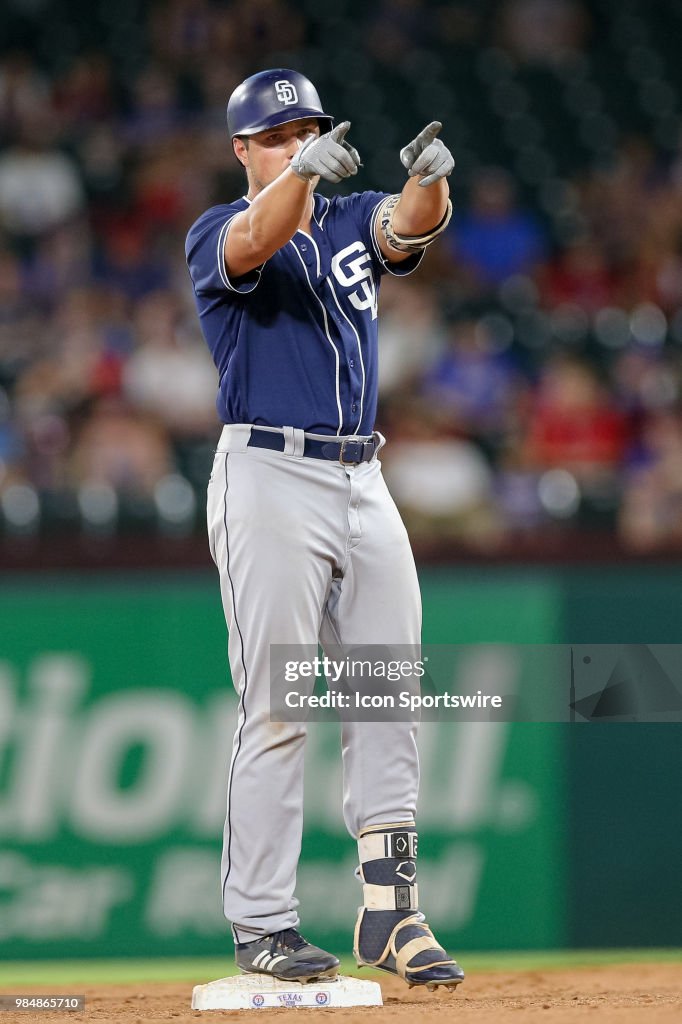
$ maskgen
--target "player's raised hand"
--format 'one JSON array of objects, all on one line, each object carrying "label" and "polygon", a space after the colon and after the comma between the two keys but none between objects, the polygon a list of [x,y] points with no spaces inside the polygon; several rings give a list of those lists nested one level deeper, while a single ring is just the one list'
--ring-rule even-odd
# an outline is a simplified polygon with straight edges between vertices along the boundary
[{"label": "player's raised hand", "polygon": [[441,140],[437,138],[442,126],[442,122],[434,121],[428,125],[406,146],[400,152],[401,161],[410,176],[420,176],[419,185],[423,187],[429,186],[438,180],[451,174],[455,164],[454,159],[450,151]]},{"label": "player's raised hand", "polygon": [[336,183],[357,173],[360,163],[360,157],[358,151],[344,140],[350,125],[350,121],[344,121],[329,132],[319,137],[311,135],[301,143],[298,151],[291,160],[291,168],[297,176],[308,181],[317,175],[328,181]]}]

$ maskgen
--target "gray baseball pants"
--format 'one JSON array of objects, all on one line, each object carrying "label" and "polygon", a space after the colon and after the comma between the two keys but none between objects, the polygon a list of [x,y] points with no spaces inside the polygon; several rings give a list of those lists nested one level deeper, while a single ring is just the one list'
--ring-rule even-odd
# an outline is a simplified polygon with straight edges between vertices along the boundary
[{"label": "gray baseball pants", "polygon": [[[240,705],[229,773],[221,874],[224,910],[236,941],[243,942],[300,924],[294,890],[302,836],[305,723],[270,722],[270,644],[417,644],[421,641],[421,603],[417,575],[407,534],[384,481],[378,459],[355,466],[302,457],[303,431],[284,427],[286,445],[283,453],[247,447],[250,425],[230,425],[223,429],[209,482],[207,512],[210,549],[220,575],[222,601],[229,634],[229,662]],[[353,838],[367,826],[415,820],[419,775],[415,722],[344,722],[342,726],[343,810],[346,827]]]}]

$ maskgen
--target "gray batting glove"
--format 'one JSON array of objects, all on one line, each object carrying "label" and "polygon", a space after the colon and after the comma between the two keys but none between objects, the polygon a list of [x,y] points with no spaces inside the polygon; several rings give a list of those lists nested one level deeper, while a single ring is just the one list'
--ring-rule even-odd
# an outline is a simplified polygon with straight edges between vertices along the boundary
[{"label": "gray batting glove", "polygon": [[401,162],[408,171],[409,176],[425,176],[417,183],[422,187],[429,186],[438,180],[451,174],[455,164],[454,158],[449,150],[440,139],[436,138],[442,127],[442,122],[434,121],[422,130],[400,153]]},{"label": "gray batting glove", "polygon": [[305,140],[291,161],[290,167],[299,178],[306,180],[319,176],[330,182],[336,183],[357,173],[360,162],[360,156],[356,149],[343,140],[350,126],[350,122],[344,121],[329,132],[319,137],[312,135]]}]

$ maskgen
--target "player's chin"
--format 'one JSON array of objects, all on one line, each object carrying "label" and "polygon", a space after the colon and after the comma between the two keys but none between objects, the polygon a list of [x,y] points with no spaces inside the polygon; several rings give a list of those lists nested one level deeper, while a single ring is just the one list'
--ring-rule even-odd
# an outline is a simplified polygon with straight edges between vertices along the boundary
[{"label": "player's chin", "polygon": [[[320,176],[316,176],[310,179],[309,178],[311,188],[313,189],[316,188],[320,180]],[[284,171],[291,166],[291,161],[287,161],[287,162],[283,169]],[[279,173],[284,173],[281,170]]]},{"label": "player's chin", "polygon": [[289,165],[288,163],[280,167],[276,168],[267,173],[261,172],[258,178],[258,183],[259,191],[261,191],[278,179],[284,172]]},{"label": "player's chin", "polygon": [[291,165],[291,161],[287,160],[274,174],[272,180],[274,180],[287,170]]}]

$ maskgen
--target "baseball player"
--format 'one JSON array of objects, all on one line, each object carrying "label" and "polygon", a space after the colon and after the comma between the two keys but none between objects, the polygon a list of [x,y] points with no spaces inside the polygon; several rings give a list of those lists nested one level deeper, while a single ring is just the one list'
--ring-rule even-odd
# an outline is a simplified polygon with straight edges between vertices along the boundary
[{"label": "baseball player", "polygon": [[[209,544],[218,571],[229,636],[229,660],[240,705],[228,781],[222,868],[223,911],[231,924],[239,969],[299,982],[334,977],[340,961],[301,936],[294,888],[302,835],[304,723],[270,722],[270,644],[420,644],[421,608],[417,576],[407,534],[383,480],[378,453],[385,440],[374,429],[377,394],[377,299],[382,274],[407,275],[419,265],[426,247],[444,230],[452,213],[446,180],[455,165],[434,121],[399,153],[408,176],[400,195],[369,191],[327,199],[314,191],[320,177],[335,184],[356,174],[361,158],[346,138],[350,123],[333,124],[311,82],[295,71],[275,68],[247,78],[228,99],[227,120],[234,153],[246,171],[247,195],[206,211],[189,230],[186,253],[202,329],[219,373],[217,408],[223,424],[208,489]],[[342,722],[343,809],[346,826],[358,843],[363,899],[355,930],[354,953],[358,963],[383,969],[413,985],[456,985],[465,977],[460,967],[438,944],[419,910],[416,881],[418,764],[415,722]]]}]

